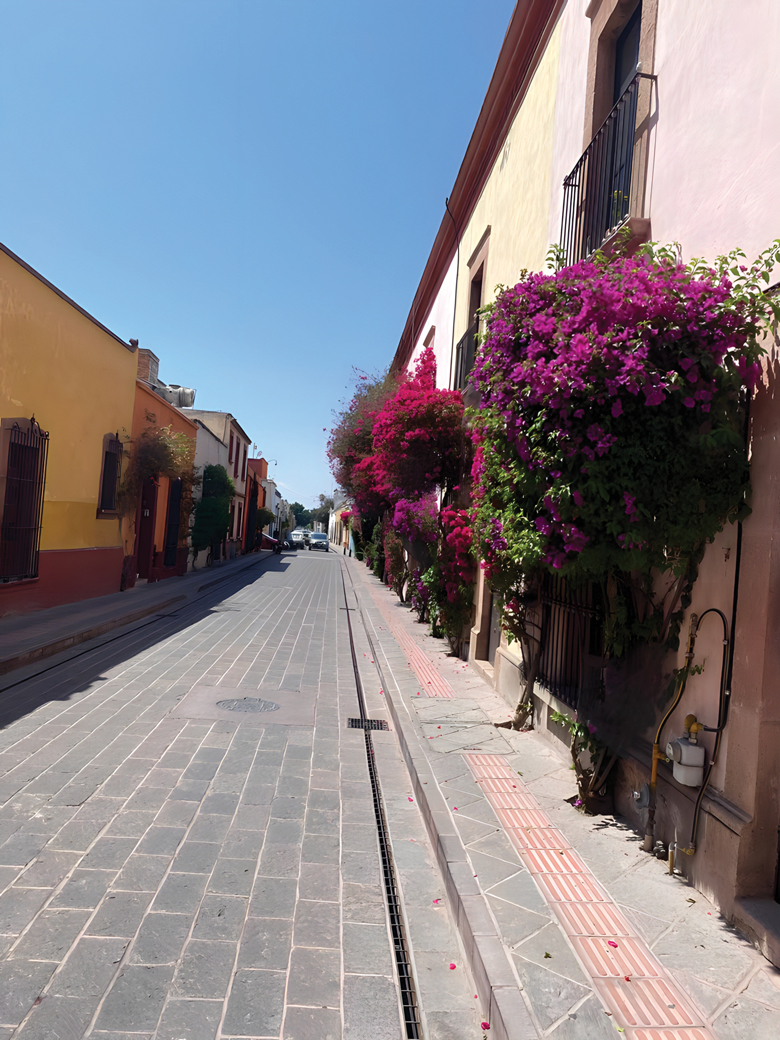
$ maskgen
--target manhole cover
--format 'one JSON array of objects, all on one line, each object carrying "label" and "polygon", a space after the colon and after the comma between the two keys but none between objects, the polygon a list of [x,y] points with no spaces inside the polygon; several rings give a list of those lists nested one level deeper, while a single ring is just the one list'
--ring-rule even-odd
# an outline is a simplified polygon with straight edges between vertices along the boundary
[{"label": "manhole cover", "polygon": [[254,713],[275,711],[279,709],[280,705],[274,702],[252,697],[245,697],[238,699],[230,699],[222,700],[217,702],[217,707],[227,710],[248,713]]}]

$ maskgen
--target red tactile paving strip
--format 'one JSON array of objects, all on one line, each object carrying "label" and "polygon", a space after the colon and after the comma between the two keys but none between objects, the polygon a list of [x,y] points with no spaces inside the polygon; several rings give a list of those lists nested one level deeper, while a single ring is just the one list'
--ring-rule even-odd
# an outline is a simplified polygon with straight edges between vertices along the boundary
[{"label": "red tactile paving strip", "polygon": [[552,823],[502,755],[465,754],[466,761],[524,863],[555,912],[595,990],[616,1025],[626,1032],[627,1040],[716,1040],[700,1013],[630,925],[559,830]]},{"label": "red tactile paving strip", "polygon": [[421,686],[421,691],[429,697],[450,698],[454,697],[454,691],[447,681],[443,678],[410,636],[396,622],[383,599],[381,591],[368,584],[370,593],[395,639],[400,645]]}]

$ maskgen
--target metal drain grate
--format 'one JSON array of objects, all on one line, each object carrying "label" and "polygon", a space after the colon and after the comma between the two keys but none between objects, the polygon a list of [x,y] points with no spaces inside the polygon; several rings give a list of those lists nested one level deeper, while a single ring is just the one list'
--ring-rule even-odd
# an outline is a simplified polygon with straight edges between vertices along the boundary
[{"label": "metal drain grate", "polygon": [[279,709],[280,705],[274,702],[252,697],[246,697],[237,699],[228,699],[217,702],[217,707],[227,710],[232,711],[248,713],[254,713],[275,711]]},{"label": "metal drain grate", "polygon": [[382,730],[387,731],[389,728],[387,721],[378,719],[372,719],[348,718],[348,728],[370,730]]}]

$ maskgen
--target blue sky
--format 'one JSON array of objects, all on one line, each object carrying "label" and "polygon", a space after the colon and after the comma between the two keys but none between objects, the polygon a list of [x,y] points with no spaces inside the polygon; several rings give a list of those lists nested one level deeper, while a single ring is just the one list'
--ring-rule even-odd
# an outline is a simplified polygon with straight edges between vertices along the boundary
[{"label": "blue sky", "polygon": [[269,460],[287,498],[309,504],[333,487],[324,452],[333,409],[350,396],[352,366],[374,372],[390,362],[483,99],[515,0],[207,0],[0,0],[3,39],[0,43],[0,240],[124,339],[132,337],[159,355],[161,379],[197,388],[196,406],[232,411]]}]

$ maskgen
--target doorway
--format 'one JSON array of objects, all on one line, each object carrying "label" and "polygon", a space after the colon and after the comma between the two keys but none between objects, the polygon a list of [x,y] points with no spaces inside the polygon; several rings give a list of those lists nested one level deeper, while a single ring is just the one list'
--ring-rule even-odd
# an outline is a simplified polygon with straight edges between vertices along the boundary
[{"label": "doorway", "polygon": [[138,571],[138,576],[143,579],[148,579],[150,575],[154,546],[154,533],[156,518],[158,490],[157,481],[153,478],[147,478],[144,482],[142,487],[139,519],[137,528],[136,551]]}]

